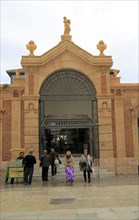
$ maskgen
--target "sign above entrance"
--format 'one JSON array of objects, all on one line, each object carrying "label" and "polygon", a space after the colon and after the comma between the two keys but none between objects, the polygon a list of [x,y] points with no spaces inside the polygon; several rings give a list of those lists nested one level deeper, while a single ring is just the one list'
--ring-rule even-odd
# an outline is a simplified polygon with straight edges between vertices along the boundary
[{"label": "sign above entrance", "polygon": [[86,128],[94,126],[98,126],[97,122],[89,118],[85,118],[87,119],[66,119],[68,120],[60,119],[45,119],[41,126],[47,128],[45,129],[58,128]]},{"label": "sign above entrance", "polygon": [[[60,115],[62,119],[79,119],[88,118],[88,114],[70,114],[72,115],[67,114],[63,114],[61,115]],[[50,114],[46,115],[46,118],[49,119],[58,119],[59,118],[58,115],[54,114]]]}]

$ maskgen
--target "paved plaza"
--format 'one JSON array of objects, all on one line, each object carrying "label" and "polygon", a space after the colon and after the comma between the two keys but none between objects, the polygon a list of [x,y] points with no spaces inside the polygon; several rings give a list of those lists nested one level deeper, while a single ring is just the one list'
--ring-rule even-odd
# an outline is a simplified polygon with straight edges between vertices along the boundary
[{"label": "paved plaza", "polygon": [[92,183],[84,183],[83,178],[76,179],[74,185],[65,185],[64,180],[59,178],[57,173],[57,176],[53,177],[50,176],[48,182],[43,183],[40,178],[34,177],[32,185],[26,186],[21,182],[13,184],[13,185],[9,183],[5,185],[1,180],[1,220],[135,220],[139,219],[139,196],[138,175],[124,175],[101,177],[96,176],[92,176]]}]

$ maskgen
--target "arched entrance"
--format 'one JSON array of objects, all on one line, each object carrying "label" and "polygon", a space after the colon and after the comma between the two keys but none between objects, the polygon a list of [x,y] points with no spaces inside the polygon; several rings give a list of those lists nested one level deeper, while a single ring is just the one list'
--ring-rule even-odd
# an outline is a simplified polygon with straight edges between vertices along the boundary
[{"label": "arched entrance", "polygon": [[84,148],[88,148],[90,154],[94,156],[94,158],[98,158],[98,127],[96,122],[98,121],[97,110],[96,90],[94,86],[90,80],[86,76],[80,72],[70,69],[63,69],[55,72],[48,77],[43,83],[40,89],[39,112],[39,128],[40,154],[44,148],[55,148],[57,152],[62,154],[66,152],[68,149],[72,151],[72,153],[81,154]]}]

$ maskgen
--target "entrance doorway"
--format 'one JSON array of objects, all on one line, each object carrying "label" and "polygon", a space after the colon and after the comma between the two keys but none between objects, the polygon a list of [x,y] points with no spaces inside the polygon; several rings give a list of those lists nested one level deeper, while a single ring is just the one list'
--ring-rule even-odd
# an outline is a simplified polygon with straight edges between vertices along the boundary
[{"label": "entrance doorway", "polygon": [[78,71],[71,69],[61,69],[51,74],[42,84],[40,89],[39,110],[39,138],[40,150],[40,155],[45,147],[52,148],[53,146],[58,153],[65,153],[67,149],[71,149],[72,153],[79,154],[83,152],[83,148],[87,148],[90,153],[94,158],[98,158],[99,156],[98,128],[97,124],[98,118],[97,102],[96,95],[96,91],[95,87],[88,77],[84,74]]},{"label": "entrance doorway", "polygon": [[49,152],[51,148],[53,148],[60,154],[65,154],[67,150],[69,150],[73,153],[76,154],[80,154],[82,153],[84,148],[87,148],[89,151],[89,128],[79,128],[75,129],[75,128],[73,129],[46,129],[45,132],[45,146]]}]

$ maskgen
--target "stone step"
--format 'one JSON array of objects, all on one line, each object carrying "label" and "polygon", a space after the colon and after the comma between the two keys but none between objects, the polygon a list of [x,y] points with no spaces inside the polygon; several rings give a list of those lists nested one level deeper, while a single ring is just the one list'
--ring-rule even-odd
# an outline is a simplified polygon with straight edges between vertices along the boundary
[{"label": "stone step", "polygon": [[[94,174],[95,176],[99,176],[98,175],[103,177],[106,176],[114,176],[116,175],[112,172],[108,172],[108,171],[104,169],[100,169],[100,168],[94,166],[95,171]],[[65,167],[60,165],[57,169],[57,178],[61,178],[61,179],[65,178]],[[83,172],[79,170],[79,166],[74,168],[75,172],[76,179],[77,178],[79,178],[83,176]],[[41,169],[40,167],[39,171],[35,171],[34,174],[35,177],[41,177]],[[49,170],[48,175],[51,176],[51,168],[49,168]]]},{"label": "stone step", "polygon": [[[106,169],[103,169],[98,166],[93,166],[95,170],[94,175],[96,176],[103,177],[110,176],[114,176],[116,175],[112,172],[108,172]],[[62,163],[62,165],[61,163],[57,169],[57,173],[56,178],[61,178],[61,179],[65,178],[65,172],[64,157],[66,155],[60,155],[60,159]],[[74,169],[76,178],[82,178],[83,174],[83,173],[81,170],[80,172],[79,165],[80,157],[82,156],[76,156],[78,155],[74,156]],[[39,171],[35,171],[34,174],[35,177],[41,177],[41,169],[40,167]],[[49,167],[49,171],[48,175],[51,176],[51,167]]]}]

